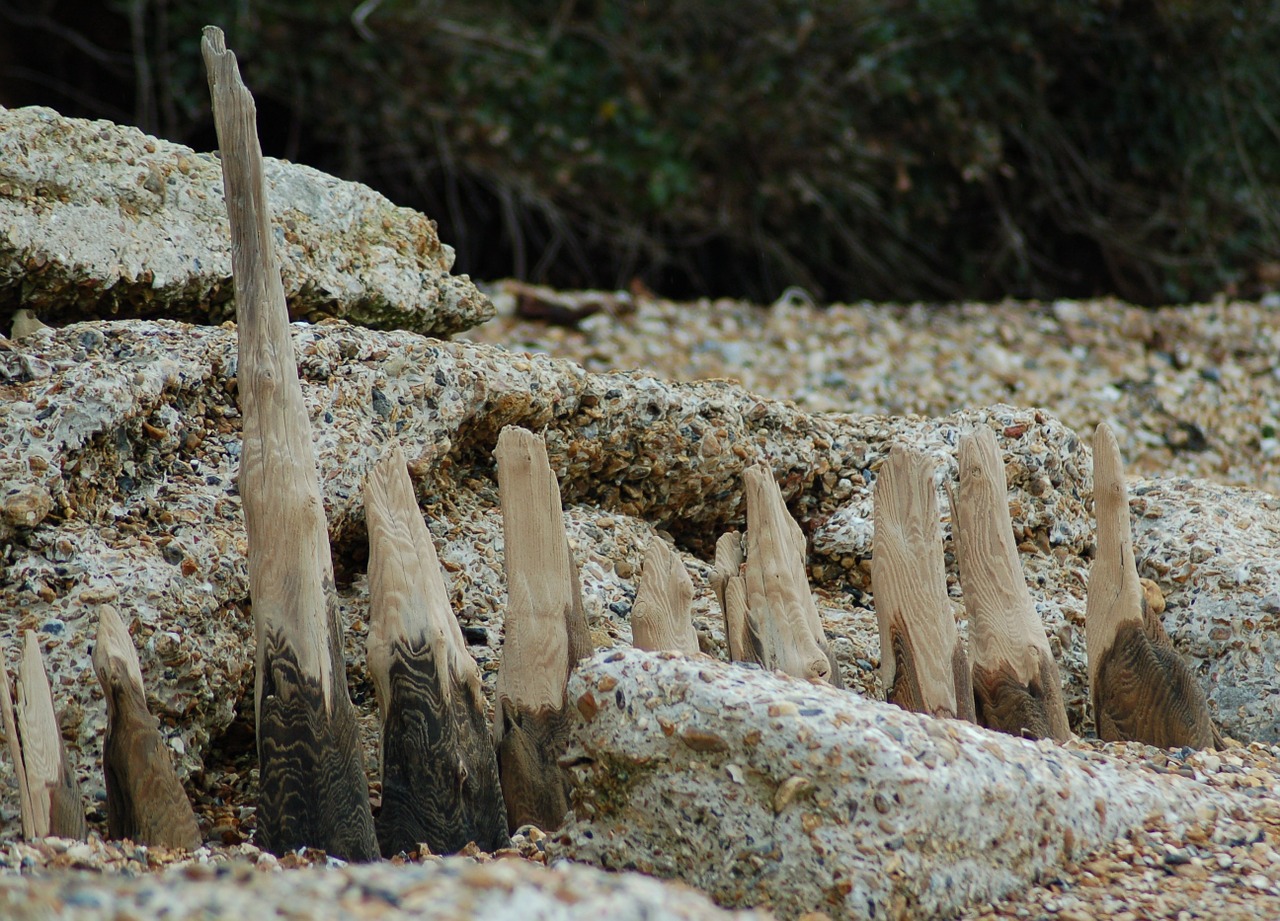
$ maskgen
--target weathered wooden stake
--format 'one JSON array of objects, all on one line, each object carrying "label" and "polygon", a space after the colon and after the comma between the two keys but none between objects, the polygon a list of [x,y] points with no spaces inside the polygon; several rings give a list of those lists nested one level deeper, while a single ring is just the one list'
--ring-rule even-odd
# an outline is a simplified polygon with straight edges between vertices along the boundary
[{"label": "weathered wooden stake", "polygon": [[328,539],[307,412],[298,378],[269,215],[253,98],[241,80],[234,54],[226,49],[222,30],[206,26],[202,43],[219,142],[232,240],[232,262],[239,340],[238,384],[243,416],[243,445],[239,483],[248,534],[248,567],[256,636],[255,710],[259,760],[258,845],[278,854],[308,845],[350,860],[374,860],[378,855],[354,710],[347,688]]},{"label": "weathered wooden stake", "polygon": [[879,471],[874,490],[874,540],[871,575],[873,596],[879,627],[881,650],[881,679],[889,700],[906,709],[942,716],[974,720],[973,696],[967,658],[957,632],[947,591],[937,496],[933,477],[934,463],[918,450],[895,444]]},{"label": "weathered wooden stake", "polygon": [[988,427],[982,427],[961,438],[958,451],[959,489],[951,496],[953,535],[961,585],[970,626],[969,646],[977,721],[982,725],[1024,737],[1066,741],[1071,735],[1061,689],[1061,677],[1023,575],[1009,517],[1006,477],[994,434]]},{"label": "weathered wooden stake", "polygon": [[69,763],[53,704],[52,695],[36,634],[29,630],[24,633],[24,644],[18,672],[16,718],[7,675],[0,666],[3,689],[0,699],[0,707],[18,782],[23,836],[29,840],[50,836],[85,839],[87,832],[83,801],[76,776]]},{"label": "weathered wooden stake", "polygon": [[742,533],[735,531],[730,531],[720,537],[717,542],[711,583],[724,616],[726,637],[731,661],[757,662],[748,632],[745,579],[742,573],[745,557]]},{"label": "weathered wooden stake", "polygon": [[1145,596],[1137,572],[1133,552],[1127,491],[1119,449],[1113,431],[1104,423],[1097,427],[1094,440],[1094,502],[1097,525],[1097,554],[1089,575],[1086,615],[1086,641],[1091,698],[1099,737],[1105,740],[1133,740],[1160,747],[1214,748],[1218,740],[1201,687],[1176,650]]},{"label": "weathered wooden stake", "polygon": [[633,643],[637,648],[654,651],[673,650],[692,655],[699,652],[698,638],[691,619],[694,590],[692,580],[678,555],[674,553],[663,539],[655,537],[647,550],[631,616]]},{"label": "weathered wooden stake", "polygon": [[744,486],[747,502],[746,558],[744,575],[747,632],[756,660],[769,669],[777,669],[796,677],[825,680],[837,687],[843,687],[841,676],[827,645],[808,581],[805,564],[807,545],[802,531],[788,511],[770,467],[760,462],[744,470]]},{"label": "weathered wooden stake", "polygon": [[94,668],[105,695],[108,720],[104,743],[103,763],[108,819],[108,834],[115,839],[127,838],[141,844],[194,850],[202,844],[194,813],[175,771],[156,719],[147,708],[141,667],[129,632],[113,607],[103,604],[99,609],[99,625],[93,655]]},{"label": "weathered wooden stake", "polygon": [[568,779],[557,761],[567,748],[568,723],[565,690],[571,668],[592,649],[581,601],[578,577],[565,530],[558,482],[550,468],[543,439],[523,429],[508,426],[500,434],[495,452],[504,532],[504,559],[509,599],[505,616],[502,661],[497,678],[494,738],[510,830],[529,823],[549,832],[559,827],[568,809]]},{"label": "weathered wooden stake", "polygon": [[382,855],[389,857],[424,842],[434,854],[455,853],[472,841],[485,852],[509,845],[507,823],[478,665],[470,654],[451,606],[432,539],[418,508],[403,454],[394,444],[366,479],[364,494],[369,536],[370,626],[366,653],[382,720],[382,807],[375,824]]}]

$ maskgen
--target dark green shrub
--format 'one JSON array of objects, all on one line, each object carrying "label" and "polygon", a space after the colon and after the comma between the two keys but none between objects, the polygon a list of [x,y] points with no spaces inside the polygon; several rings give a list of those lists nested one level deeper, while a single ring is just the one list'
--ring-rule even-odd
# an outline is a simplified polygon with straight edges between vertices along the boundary
[{"label": "dark green shrub", "polygon": [[[212,147],[197,41],[204,21],[221,23],[259,100],[265,147],[372,185],[438,219],[463,268],[485,277],[513,273],[564,285],[616,285],[638,276],[665,293],[741,294],[768,301],[792,283],[828,299],[1044,297],[1112,292],[1145,303],[1202,298],[1229,287],[1249,292],[1280,257],[1280,8],[1264,1],[938,0],[741,0],[734,4],[670,0],[366,2],[356,23],[351,0],[117,3],[133,30],[131,83],[144,128]],[[73,4],[54,4],[51,17],[74,31]],[[71,114],[74,100],[49,100]]]}]

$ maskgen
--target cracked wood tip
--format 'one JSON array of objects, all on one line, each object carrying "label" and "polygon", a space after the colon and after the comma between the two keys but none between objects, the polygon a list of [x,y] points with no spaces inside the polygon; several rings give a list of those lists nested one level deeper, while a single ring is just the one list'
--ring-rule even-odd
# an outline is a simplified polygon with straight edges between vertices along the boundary
[{"label": "cracked wood tip", "polygon": [[984,426],[962,437],[958,449],[959,489],[951,498],[954,545],[965,606],[970,625],[969,641],[976,720],[982,725],[1018,736],[1065,741],[1071,737],[1061,686],[1062,679],[1024,578],[1010,522],[1004,467],[993,431]]},{"label": "cracked wood tip", "polygon": [[298,378],[284,294],[275,252],[253,101],[220,29],[206,26],[201,46],[207,72],[220,151],[232,245],[232,266],[236,303],[243,446],[239,482],[248,540],[248,569],[256,638],[255,710],[259,760],[259,844],[277,855],[307,845],[349,860],[372,860],[378,856],[354,708],[347,689],[328,538],[307,411]]},{"label": "cracked wood tip", "polygon": [[747,630],[745,578],[741,572],[745,561],[745,551],[742,533],[731,531],[721,535],[716,544],[714,566],[711,577],[711,584],[721,609],[725,623],[725,631],[730,661],[757,662]]},{"label": "cracked wood tip", "polygon": [[508,589],[502,657],[495,688],[494,740],[510,830],[531,823],[548,832],[559,827],[568,808],[568,780],[557,761],[567,748],[568,720],[565,691],[571,667],[591,652],[591,641],[582,606],[577,568],[572,558],[565,529],[558,483],[550,468],[543,438],[521,428],[509,426],[501,430],[495,451],[504,534],[504,560]]},{"label": "cracked wood tip", "polygon": [[[16,721],[10,706],[6,706],[5,722],[20,784],[20,803],[27,811],[22,818],[24,836],[31,839],[53,836],[83,840],[88,835],[82,796],[76,776],[70,765],[55,711],[50,687],[36,633],[29,630],[24,632],[24,643],[18,672]],[[8,701],[8,690],[0,700]]]},{"label": "cracked wood tip", "polygon": [[771,469],[762,462],[745,469],[743,477],[747,508],[746,556],[744,576],[747,636],[755,657],[765,668],[776,669],[796,677],[829,682],[843,688],[842,678],[826,643],[817,608],[808,583],[806,564],[807,547],[803,532],[788,511]]},{"label": "cracked wood tip", "polygon": [[382,804],[375,826],[382,855],[388,858],[424,842],[434,854],[453,854],[472,842],[488,853],[508,845],[507,821],[498,778],[496,757],[490,736],[480,670],[470,653],[452,608],[432,539],[420,513],[401,447],[395,443],[366,478],[364,493],[370,548],[368,570],[370,595],[367,664],[374,684],[382,726],[381,762]]},{"label": "cracked wood tip", "polygon": [[92,658],[95,671],[103,689],[107,707],[107,727],[104,740],[103,763],[108,819],[108,835],[116,839],[129,839],[141,844],[194,850],[202,844],[194,813],[175,771],[168,748],[160,732],[158,720],[148,710],[139,660],[128,630],[113,607],[103,604],[99,609],[99,625]]},{"label": "cracked wood tip", "polygon": [[644,560],[631,616],[633,643],[637,648],[653,651],[675,650],[690,656],[699,652],[698,638],[691,619],[694,590],[692,580],[679,556],[658,536],[651,540]]},{"label": "cracked wood tip", "polygon": [[1094,440],[1094,503],[1097,526],[1097,553],[1089,575],[1086,615],[1086,640],[1091,697],[1099,737],[1106,741],[1133,740],[1160,747],[1213,748],[1218,740],[1202,690],[1193,673],[1172,645],[1138,578],[1133,552],[1127,491],[1119,449],[1113,432],[1105,423],[1098,425]]},{"label": "cracked wood tip", "polygon": [[939,512],[934,476],[935,463],[918,450],[895,444],[880,468],[873,491],[874,529],[871,582],[881,641],[881,679],[889,700],[906,709],[941,716],[974,720],[972,691],[967,657],[959,638],[947,590]]}]

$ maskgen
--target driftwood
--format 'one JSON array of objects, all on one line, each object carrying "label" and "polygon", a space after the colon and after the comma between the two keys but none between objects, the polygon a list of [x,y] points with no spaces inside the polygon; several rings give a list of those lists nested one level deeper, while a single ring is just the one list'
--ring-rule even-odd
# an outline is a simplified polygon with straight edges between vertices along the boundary
[{"label": "driftwood", "polygon": [[507,825],[479,670],[470,654],[451,607],[433,542],[417,505],[403,454],[397,443],[368,475],[364,492],[369,535],[370,625],[366,659],[376,692],[382,724],[381,768],[382,804],[375,826],[382,855],[389,857],[423,842],[435,854],[454,853],[472,841],[487,852],[508,845]]},{"label": "driftwood", "polygon": [[946,586],[941,530],[932,461],[919,451],[896,444],[880,468],[874,489],[874,541],[871,570],[872,590],[879,628],[881,651],[881,679],[889,700],[910,711],[974,720],[973,694],[966,654],[958,635]]},{"label": "driftwood", "polygon": [[710,582],[721,608],[725,622],[725,634],[731,661],[756,661],[747,630],[745,577],[741,573],[746,559],[742,533],[735,531],[730,531],[719,538],[716,545],[714,567]]},{"label": "driftwood", "polygon": [[105,604],[99,608],[99,624],[93,656],[94,667],[106,699],[108,719],[104,743],[103,761],[109,836],[118,839],[127,838],[142,844],[194,850],[202,844],[192,806],[180,784],[157,720],[148,710],[140,664],[129,632],[113,607]]},{"label": "driftwood", "polygon": [[691,655],[699,652],[698,638],[691,617],[694,589],[692,581],[683,563],[662,538],[654,537],[647,550],[631,615],[633,643],[637,648],[654,651],[675,650]]},{"label": "driftwood", "polygon": [[495,689],[494,741],[510,830],[530,823],[546,831],[557,829],[568,809],[568,779],[557,761],[566,750],[569,720],[564,690],[572,667],[592,649],[581,601],[579,579],[565,530],[558,483],[549,466],[543,438],[523,429],[509,426],[501,431],[495,451],[503,522],[505,566],[509,599],[505,616],[502,658]]},{"label": "driftwood", "polygon": [[1089,575],[1086,614],[1086,641],[1092,705],[1099,737],[1105,740],[1134,740],[1160,747],[1213,748],[1220,740],[1211,721],[1203,692],[1196,679],[1173,646],[1137,574],[1131,536],[1127,489],[1118,445],[1111,428],[1104,423],[1097,427],[1094,440],[1094,502],[1097,525],[1097,553]]},{"label": "driftwood", "polygon": [[[745,600],[745,635],[751,659],[770,669],[776,669],[796,677],[824,680],[843,688],[842,678],[828,647],[807,579],[805,537],[787,509],[770,467],[760,462],[744,470],[743,479],[747,508],[746,559],[740,584],[729,578],[723,585],[726,622],[737,617],[729,612],[741,606],[739,584]],[[726,544],[727,566],[732,566],[732,547]]]},{"label": "driftwood", "polygon": [[984,425],[961,438],[958,452],[959,488],[951,497],[954,544],[965,605],[970,627],[969,644],[976,719],[982,725],[1020,736],[1066,741],[1071,735],[1063,699],[1060,673],[1022,573],[1009,515],[1005,472],[993,432]]},{"label": "driftwood", "polygon": [[231,233],[239,344],[238,384],[243,416],[243,445],[239,483],[248,540],[248,568],[256,637],[255,707],[260,777],[258,820],[259,845],[278,854],[308,845],[352,861],[378,857],[354,709],[348,693],[334,592],[333,571],[309,423],[299,384],[267,204],[254,104],[220,29],[206,26],[202,43],[220,147]]},{"label": "driftwood", "polygon": [[36,635],[33,631],[26,631],[18,675],[16,715],[7,675],[0,666],[0,707],[18,782],[23,836],[29,840],[50,836],[84,839],[87,833],[83,802],[77,778],[70,766],[54,708],[50,686]]}]

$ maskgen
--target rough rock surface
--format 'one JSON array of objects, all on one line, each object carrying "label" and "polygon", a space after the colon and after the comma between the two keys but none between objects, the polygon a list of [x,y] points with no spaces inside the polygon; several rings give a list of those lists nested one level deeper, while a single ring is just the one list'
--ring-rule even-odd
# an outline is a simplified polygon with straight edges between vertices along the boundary
[{"label": "rough rock surface", "polygon": [[[962,426],[994,423],[1009,466],[1013,520],[1031,587],[1063,669],[1074,727],[1083,729],[1083,588],[1092,544],[1087,453],[1069,429],[1037,410],[971,410],[940,420],[807,414],[724,382],[678,384],[638,374],[589,374],[571,363],[400,332],[381,333],[338,322],[293,328],[313,431],[347,627],[348,662],[360,697],[367,598],[361,481],[393,432],[402,444],[450,582],[451,600],[483,669],[492,672],[501,635],[501,528],[491,452],[500,428],[510,422],[545,431],[552,465],[562,480],[568,529],[581,563],[587,612],[597,646],[629,640],[628,616],[643,553],[656,528],[668,530],[685,550],[708,554],[716,535],[743,522],[740,473],[759,458],[770,463],[794,514],[812,537],[810,572],[828,636],[848,686],[873,693],[876,626],[864,596],[870,541],[868,484],[892,440],[903,437],[938,456],[945,476]],[[235,485],[239,447],[233,331],[168,322],[97,322],[41,332],[20,342],[0,341],[0,536],[7,544],[0,605],[22,615],[0,623],[0,643],[9,648],[22,627],[39,630],[74,759],[86,780],[97,767],[105,718],[87,655],[94,606],[111,601],[134,631],[152,707],[172,741],[183,776],[198,768],[207,741],[227,726],[250,681],[251,661],[242,517]],[[1280,514],[1272,497],[1205,484],[1142,482],[1133,490],[1140,572],[1158,581],[1168,597],[1165,626],[1204,678],[1212,707],[1230,736],[1274,741],[1280,719],[1275,632],[1264,631],[1280,593]],[[723,650],[723,633],[703,561],[685,553],[697,590],[694,621],[710,648]],[[3,816],[14,815],[6,791]]]},{"label": "rough rock surface", "polygon": [[[34,310],[48,323],[104,316],[169,317],[216,323],[234,316],[228,223],[218,159],[110,122],[64,118],[48,108],[0,109],[0,326],[8,331],[8,318],[18,306]],[[452,276],[453,250],[439,241],[434,222],[358,184],[342,181],[305,166],[267,158],[265,172],[283,280],[292,317],[314,319],[336,316],[379,328],[402,328],[443,335],[469,328],[492,316],[493,306],[466,276]]]},{"label": "rough rock surface", "polygon": [[727,906],[767,906],[786,918],[821,909],[848,918],[942,916],[1026,884],[1080,854],[1095,851],[1158,812],[1174,825],[1212,825],[1236,803],[1228,796],[1178,777],[1162,777],[1050,742],[1033,743],[955,720],[937,719],[749,666],[628,649],[598,654],[574,672],[568,693],[579,714],[568,759],[574,763],[575,819],[558,833],[552,855],[685,880]]},{"label": "rough rock surface", "polygon": [[[213,864],[189,863],[168,873],[137,876],[88,874],[67,869],[47,871],[36,885],[27,877],[0,875],[0,914],[9,921],[45,921],[56,918],[72,921],[110,921],[124,917],[237,918],[279,916],[320,921],[351,921],[368,918],[390,921],[427,917],[492,919],[499,921],[586,921],[608,918],[623,921],[700,921],[764,919],[764,914],[718,910],[705,896],[688,889],[665,885],[637,874],[607,874],[586,866],[565,865],[549,869],[514,859],[477,864],[465,858],[452,858],[423,865],[343,865],[278,872],[279,863],[260,860],[257,866],[245,860]],[[72,846],[62,868],[76,867],[76,850],[91,851],[90,846]]]}]

